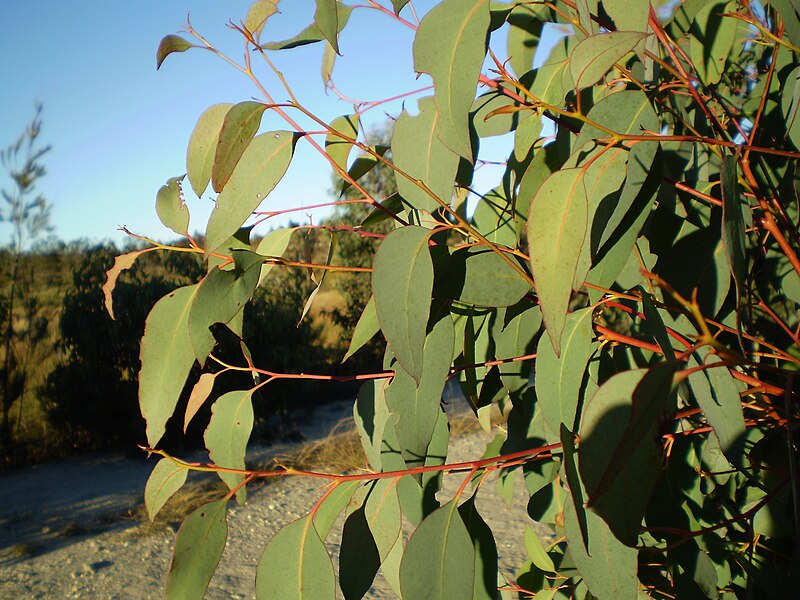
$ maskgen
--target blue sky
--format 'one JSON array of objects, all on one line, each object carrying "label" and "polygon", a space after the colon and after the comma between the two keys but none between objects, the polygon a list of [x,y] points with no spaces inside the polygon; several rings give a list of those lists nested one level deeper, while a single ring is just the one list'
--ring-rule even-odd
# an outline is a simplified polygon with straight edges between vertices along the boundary
[{"label": "blue sky", "polygon": [[[155,193],[168,178],[185,173],[185,147],[198,116],[213,103],[260,99],[254,84],[210,52],[197,49],[168,57],[160,71],[155,70],[155,53],[159,40],[166,34],[179,32],[189,13],[194,27],[225,53],[241,62],[243,47],[239,34],[226,28],[227,21],[244,19],[250,0],[144,0],[128,2],[106,0],[54,1],[3,0],[3,17],[0,21],[0,46],[3,89],[0,93],[0,148],[13,143],[33,115],[35,99],[44,104],[42,141],[53,145],[45,160],[48,173],[38,188],[53,204],[54,235],[65,241],[79,239],[124,241],[117,227],[124,226],[137,233],[164,240],[173,236],[158,222],[154,208]],[[389,97],[425,85],[426,79],[415,80],[411,56],[412,31],[374,10],[355,10],[340,40],[341,54],[334,70],[334,82],[349,97],[369,100]],[[324,92],[320,74],[321,44],[270,54],[302,103],[328,121],[353,109],[350,104]],[[286,177],[261,207],[278,210],[329,201],[330,167],[306,144],[301,145]],[[283,0],[279,6],[282,13],[269,20],[261,40],[281,40],[292,36],[313,20],[314,4],[311,0]],[[197,199],[185,185],[194,229],[202,231],[212,204],[210,197]],[[369,112],[364,120],[368,126],[384,122],[387,113],[396,117],[403,108],[399,101]],[[265,68],[263,81],[278,101],[287,97]],[[503,160],[507,143],[495,140],[487,146],[494,159]],[[477,187],[488,190],[499,174],[483,169]],[[264,117],[263,130],[288,128],[275,117]],[[429,0],[413,3],[421,16],[435,2]],[[0,223],[0,244],[8,240],[9,226]],[[293,218],[307,223],[306,213],[299,212]],[[1,173],[0,183],[5,189],[9,182]],[[415,112],[415,99],[405,105]]]}]

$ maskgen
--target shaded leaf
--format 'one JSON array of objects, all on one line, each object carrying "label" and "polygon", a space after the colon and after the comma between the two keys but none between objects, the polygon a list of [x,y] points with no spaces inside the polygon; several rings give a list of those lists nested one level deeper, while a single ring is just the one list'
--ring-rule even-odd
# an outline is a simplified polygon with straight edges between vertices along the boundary
[{"label": "shaded leaf", "polygon": [[551,557],[547,553],[544,548],[539,537],[529,525],[525,527],[524,542],[526,550],[533,563],[543,571],[553,573],[557,572]]},{"label": "shaded leaf", "polygon": [[149,516],[152,523],[162,507],[185,483],[189,470],[166,458],[162,458],[156,464],[147,481],[144,494],[145,505]]},{"label": "shaded leaf", "polygon": [[342,511],[347,506],[356,490],[360,487],[362,482],[358,481],[347,481],[345,482],[336,483],[331,491],[322,502],[318,505],[313,517],[313,525],[323,542],[327,537],[335,522]]},{"label": "shaded leaf", "polygon": [[736,19],[721,16],[726,13],[735,12],[736,8],[735,4],[731,2],[717,1],[708,3],[698,11],[690,29],[690,57],[702,82],[706,84],[714,84],[719,82],[725,69],[725,65],[736,39],[738,23]]},{"label": "shaded leaf", "polygon": [[532,202],[527,226],[532,270],[547,332],[557,357],[561,351],[561,337],[574,281],[582,279],[577,270],[586,234],[588,203],[581,169],[565,169],[554,173],[541,185]]},{"label": "shaded leaf", "polygon": [[649,3],[630,2],[629,0],[603,0],[603,7],[614,22],[618,31],[635,32],[647,32],[650,9]]},{"label": "shaded leaf", "polygon": [[399,194],[394,193],[380,203],[380,207],[374,206],[367,216],[361,221],[361,227],[376,224],[392,218],[392,215],[397,215],[405,209],[405,205]]},{"label": "shaded leaf", "polygon": [[498,563],[497,548],[491,529],[479,514],[475,505],[476,495],[474,495],[458,507],[459,514],[465,525],[474,547],[475,565],[475,577],[473,595],[473,600],[496,600],[498,590]]},{"label": "shaded leaf", "polygon": [[372,285],[378,319],[385,337],[400,365],[418,383],[422,374],[422,358],[433,284],[433,264],[427,244],[432,231],[416,226],[408,226],[391,232],[383,241],[379,247],[373,263]]},{"label": "shaded leaf", "polygon": [[381,562],[376,544],[370,529],[364,507],[362,505],[348,515],[343,527],[341,546],[339,554],[339,583],[345,600],[359,600],[364,597],[369,590],[380,567]]},{"label": "shaded leaf", "polygon": [[293,522],[279,530],[268,543],[259,562],[256,578],[256,597],[260,600],[322,600],[335,598],[335,576],[330,557],[312,522],[310,514]]},{"label": "shaded leaf", "polygon": [[211,179],[212,168],[221,130],[226,116],[234,105],[227,103],[219,103],[208,108],[200,116],[191,135],[187,148],[186,168],[189,181],[196,195],[200,197],[206,191],[208,184]]},{"label": "shaded leaf", "polygon": [[190,219],[188,208],[185,204],[181,187],[181,183],[185,176],[169,178],[166,184],[159,189],[156,199],[156,211],[159,218],[163,225],[179,235],[184,236],[188,235],[189,217]]},{"label": "shaded leaf", "polygon": [[578,44],[570,55],[570,72],[576,88],[580,89],[594,85],[619,61],[627,54],[641,41],[645,38],[646,34],[630,31],[616,31],[618,32],[603,33],[587,37]]},{"label": "shaded leaf", "polygon": [[207,255],[216,250],[232,235],[237,231],[268,194],[274,189],[287,170],[293,155],[296,136],[289,132],[277,131],[263,134],[255,137],[245,151],[224,190],[220,193],[207,225],[205,254]]},{"label": "shaded leaf", "polygon": [[472,153],[468,122],[469,113],[486,51],[485,42],[490,21],[489,0],[444,0],[425,15],[420,24],[415,37],[413,48],[415,71],[430,74],[434,82],[434,97],[440,118],[439,135],[443,143],[457,154],[471,161]]},{"label": "shaded leaf", "polygon": [[[356,158],[348,170],[348,175],[352,180],[357,181],[362,177],[373,169],[379,162],[377,158],[373,155],[368,153],[364,153]],[[370,149],[382,158],[390,146],[380,145],[370,146]],[[343,178],[339,194],[341,195],[351,186],[351,182]]]},{"label": "shaded leaf", "polygon": [[531,291],[531,285],[502,258],[493,251],[478,247],[458,249],[451,256],[448,264],[445,278],[436,282],[435,294],[464,303],[480,306],[499,307],[515,305],[527,293]]},{"label": "shaded leaf", "polygon": [[[268,259],[277,259],[282,258],[289,245],[292,236],[298,229],[293,228],[281,228],[272,230],[260,240],[255,249],[257,254]],[[260,286],[268,277],[276,265],[273,263],[266,263],[261,266],[258,282]]]},{"label": "shaded leaf", "polygon": [[204,597],[210,580],[216,568],[226,543],[228,531],[227,522],[227,498],[219,501],[204,504],[187,517],[177,533],[174,551],[167,579],[165,599],[172,600]]},{"label": "shaded leaf", "polygon": [[179,52],[183,52],[195,46],[178,35],[171,34],[162,38],[157,49],[157,70],[159,69],[166,57],[173,53]]},{"label": "shaded leaf", "polygon": [[403,597],[436,600],[472,598],[474,589],[474,547],[468,531],[457,509],[457,499],[454,499],[424,519],[409,540],[400,565],[400,582]]},{"label": "shaded leaf", "polygon": [[171,417],[195,358],[189,335],[188,321],[190,309],[199,286],[193,285],[177,289],[158,301],[147,317],[144,334],[142,338],[140,355],[142,367],[139,374],[139,400],[141,412],[147,423],[147,439],[150,446],[154,448],[164,434],[166,421]]},{"label": "shaded leaf", "polygon": [[[251,390],[237,390],[224,394],[212,404],[212,416],[203,438],[211,459],[217,466],[232,469],[244,470],[246,449],[252,430],[254,419]],[[219,470],[218,475],[223,481],[232,490],[244,481],[245,475]],[[245,487],[241,487],[237,492],[237,499],[242,505],[246,497]]]},{"label": "shaded leaf", "polygon": [[240,160],[260,127],[262,116],[268,105],[259,102],[251,101],[245,101],[232,106],[225,115],[219,134],[218,140],[214,153],[211,174],[211,181],[214,192],[222,192]]},{"label": "shaded leaf", "polygon": [[746,276],[746,251],[745,224],[742,209],[742,204],[739,194],[737,175],[737,162],[734,156],[726,156],[723,160],[721,175],[720,179],[723,203],[722,212],[722,240],[725,256],[736,285],[737,300],[741,298],[744,291]]}]

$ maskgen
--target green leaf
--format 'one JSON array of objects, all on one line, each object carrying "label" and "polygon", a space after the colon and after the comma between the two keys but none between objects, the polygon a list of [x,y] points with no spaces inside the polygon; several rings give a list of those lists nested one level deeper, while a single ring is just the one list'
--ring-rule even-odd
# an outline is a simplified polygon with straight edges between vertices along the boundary
[{"label": "green leaf", "polygon": [[313,524],[320,537],[323,541],[327,538],[335,522],[342,511],[348,504],[354,494],[361,485],[362,481],[346,481],[334,484],[334,487],[321,503],[317,507],[313,517]]},{"label": "green leaf", "polygon": [[[293,227],[289,228],[280,228],[271,231],[261,239],[255,249],[257,254],[268,259],[277,259],[282,258],[288,247],[292,236],[297,229]],[[266,280],[276,265],[270,263],[261,266],[258,282],[259,286]]]},{"label": "green leaf", "polygon": [[532,270],[547,332],[557,357],[561,351],[561,337],[574,281],[582,279],[578,266],[586,234],[588,203],[582,169],[564,169],[554,173],[541,185],[532,202],[527,226]]},{"label": "green leaf", "polygon": [[214,191],[222,192],[243,155],[260,127],[262,116],[268,105],[259,102],[247,101],[235,105],[229,109],[224,118],[215,150],[211,173],[211,180]]},{"label": "green leaf", "polygon": [[547,20],[544,7],[539,5],[515,5],[508,19],[509,26],[507,41],[507,53],[509,57],[509,62],[515,74],[520,77],[531,70],[536,52],[539,45],[544,24]]},{"label": "green leaf", "polygon": [[576,88],[581,89],[594,85],[619,61],[647,36],[643,33],[628,31],[618,31],[593,35],[582,40],[575,48],[570,57],[570,72]]},{"label": "green leaf", "polygon": [[669,338],[669,335],[659,312],[648,293],[641,288],[641,293],[643,312],[645,316],[645,320],[642,325],[643,331],[650,333],[654,338],[668,360],[675,360],[675,353]]},{"label": "green leaf", "polygon": [[739,194],[737,175],[737,162],[734,156],[726,156],[723,160],[722,171],[720,176],[723,203],[722,218],[722,240],[725,256],[736,285],[737,299],[741,299],[744,289],[747,271],[746,266],[746,251],[745,224],[742,209],[742,204]]},{"label": "green leaf", "polygon": [[475,578],[472,600],[496,600],[498,593],[498,560],[496,543],[491,529],[478,512],[475,505],[476,493],[458,507],[458,512],[466,527],[473,544],[475,559]]},{"label": "green leaf", "polygon": [[[653,489],[660,475],[661,447],[657,439],[662,421],[674,410],[675,396],[671,387],[675,366],[671,363],[657,363],[646,372],[636,369],[619,373],[606,381],[592,397],[584,411],[579,433],[582,439],[579,451],[580,474],[589,494],[588,506],[592,504],[620,541],[631,546],[636,544],[642,519]],[[631,489],[637,489],[635,496],[630,493]]]},{"label": "green leaf", "polygon": [[218,103],[205,110],[198,120],[188,143],[186,163],[188,178],[194,192],[200,198],[205,191],[211,178],[212,168],[221,130],[226,116],[234,105],[227,103]]},{"label": "green leaf", "polygon": [[336,132],[346,137],[355,140],[358,135],[359,119],[358,115],[344,115],[333,120],[329,127],[334,131],[326,135],[325,148],[326,152],[342,170],[347,170],[348,156],[354,144],[333,132]]},{"label": "green leaf", "polygon": [[451,256],[447,266],[446,277],[436,285],[435,294],[467,304],[473,304],[478,306],[499,307],[515,305],[527,293],[531,291],[531,285],[502,258],[496,252],[480,247],[472,247],[456,250]]},{"label": "green leaf", "polygon": [[195,361],[195,357],[189,336],[188,317],[198,286],[194,285],[179,288],[158,301],[148,315],[141,344],[141,370],[139,374],[139,401],[142,414],[147,423],[147,439],[150,446],[155,447],[164,434],[166,422],[172,415],[190,370]]},{"label": "green leaf", "polygon": [[[223,395],[212,404],[212,415],[204,436],[204,441],[212,461],[218,466],[230,469],[244,470],[246,449],[253,426],[254,418],[252,403],[252,390],[236,390]],[[219,476],[231,490],[244,481],[245,475],[223,471],[218,471]],[[246,497],[245,487],[242,487],[237,493],[237,499],[242,505]]]},{"label": "green leaf", "polygon": [[573,501],[567,500],[564,504],[564,525],[568,542],[568,553],[593,595],[599,599],[638,600],[637,561],[637,550],[624,545],[616,539],[602,519],[589,510],[585,512],[587,525],[589,548],[585,549]]},{"label": "green leaf", "polygon": [[256,36],[260,35],[267,20],[278,11],[277,4],[279,0],[256,0],[250,7],[245,18],[244,23],[246,29]]},{"label": "green leaf", "polygon": [[152,523],[162,507],[185,483],[189,470],[166,458],[162,458],[155,466],[146,483],[144,495],[145,505],[149,516]]},{"label": "green leaf", "polygon": [[513,248],[517,245],[517,239],[515,221],[514,207],[507,197],[501,186],[489,192],[480,199],[473,214],[473,225],[478,232],[489,241],[495,244]]},{"label": "green leaf", "polygon": [[629,0],[603,0],[603,7],[614,22],[618,31],[635,32],[647,32],[650,11],[650,7],[649,3],[632,2]]},{"label": "green leaf", "polygon": [[[319,42],[327,38],[316,22],[308,26],[292,38],[282,41],[263,44],[261,48],[268,50],[285,50]],[[340,33],[347,23],[353,8],[337,3],[338,12],[337,15],[337,33]]]},{"label": "green leaf", "polygon": [[470,116],[477,135],[481,138],[503,135],[514,130],[519,118],[519,112],[512,110],[515,105],[514,99],[502,91],[492,91],[481,95],[475,99],[470,110]]},{"label": "green leaf", "polygon": [[371,532],[376,545],[381,562],[386,558],[398,539],[401,531],[401,512],[397,489],[397,479],[386,479],[378,479],[372,483],[364,504],[365,515]]},{"label": "green leaf", "polygon": [[174,600],[204,597],[210,580],[216,568],[226,543],[228,531],[227,520],[227,498],[202,505],[186,518],[177,533],[174,551],[167,579],[165,600]]},{"label": "green leaf", "polygon": [[317,600],[334,599],[336,590],[334,569],[329,555],[312,522],[312,516],[308,515],[293,522],[279,530],[268,543],[259,562],[256,578],[256,597],[260,600]]},{"label": "green leaf", "polygon": [[314,17],[314,21],[323,35],[328,41],[338,55],[340,54],[338,44],[338,34],[339,30],[338,19],[338,4],[337,0],[316,0],[316,8]]},{"label": "green leaf", "polygon": [[160,42],[157,51],[157,70],[159,69],[166,57],[173,53],[179,52],[183,52],[195,46],[180,36],[174,35],[166,35]]},{"label": "green leaf", "polygon": [[733,48],[737,33],[738,20],[728,17],[722,17],[722,14],[736,12],[736,5],[731,2],[717,1],[708,3],[699,10],[690,29],[690,57],[702,82],[706,84],[715,84],[719,82],[725,69],[726,62]]},{"label": "green leaf", "polygon": [[258,283],[262,257],[249,251],[236,251],[234,254],[235,268],[231,270],[223,270],[218,267],[213,267],[199,284],[188,318],[188,326],[191,345],[199,362],[203,364],[214,346],[215,340],[209,328],[216,323],[229,323],[243,308],[250,299]]},{"label": "green leaf", "polygon": [[184,236],[188,235],[189,218],[190,218],[189,212],[183,198],[181,183],[185,176],[169,178],[166,184],[159,189],[156,200],[156,211],[159,218],[163,225],[167,227],[179,235]]},{"label": "green leaf", "polygon": [[398,451],[399,444],[394,426],[397,417],[391,417],[384,395],[387,382],[375,380],[370,382],[365,382],[360,388],[354,407],[354,419],[365,454],[373,470],[379,472],[405,469],[406,466]]},{"label": "green leaf", "polygon": [[[363,176],[372,170],[379,162],[375,156],[369,153],[365,153],[357,157],[348,170],[348,175],[352,180],[357,181]],[[371,150],[381,157],[386,153],[389,147],[384,145],[369,146]],[[348,180],[343,179],[339,193],[341,195],[352,185]]]},{"label": "green leaf", "polygon": [[[395,124],[392,140],[392,159],[395,166],[423,184],[441,201],[449,205],[453,192],[453,188],[459,161],[459,156],[442,143],[437,133],[439,128],[440,118],[433,101],[429,96],[419,100],[419,115],[411,116],[404,110]],[[398,191],[403,198],[415,208],[434,212],[441,206],[414,181],[410,180],[398,173],[396,177]]]},{"label": "green leaf", "polygon": [[409,466],[424,462],[432,439],[440,410],[440,404],[453,353],[454,333],[451,317],[447,314],[436,323],[426,338],[420,357],[422,364],[422,371],[418,383],[403,369],[396,365],[394,378],[385,390],[386,403],[390,411],[398,416],[395,427],[403,458]]},{"label": "green leaf", "polygon": [[[534,348],[534,341],[542,325],[542,319],[541,312],[538,306],[529,306],[523,302],[519,306],[509,308],[501,314],[498,310],[498,317],[495,323],[495,328],[492,334],[495,346],[495,356],[499,359],[509,359],[530,354]],[[531,361],[515,361],[498,365],[501,382],[506,389],[511,393],[521,392],[528,387],[531,365]]]},{"label": "green leaf", "polygon": [[371,296],[360,317],[353,330],[349,346],[347,352],[342,360],[344,362],[367,343],[377,334],[380,329],[375,304],[374,296]]},{"label": "green leaf", "polygon": [[200,408],[208,398],[213,388],[216,379],[217,373],[203,373],[193,388],[190,395],[185,412],[183,430],[185,434],[189,424]]},{"label": "green leaf", "polygon": [[460,156],[472,162],[472,148],[469,131],[469,114],[486,51],[485,46],[490,17],[488,0],[444,0],[425,15],[420,24],[415,37],[413,48],[415,71],[430,74],[434,82],[434,97],[440,118],[439,127],[439,136],[444,144]]},{"label": "green leaf", "polygon": [[592,343],[592,309],[588,308],[569,314],[566,319],[562,340],[562,350],[560,358],[556,355],[549,337],[542,336],[537,347],[535,388],[543,416],[551,430],[558,431],[562,423],[572,432],[581,396],[581,389],[589,360],[594,352],[596,345]]},{"label": "green leaf", "polygon": [[552,573],[556,573],[557,571],[550,556],[545,550],[538,536],[530,526],[526,524],[524,536],[524,544],[529,556],[534,564],[543,571]]},{"label": "green leaf", "polygon": [[277,131],[263,134],[255,137],[245,151],[230,179],[217,199],[216,205],[209,219],[206,232],[206,255],[216,250],[232,235],[236,232],[270,192],[274,189],[287,170],[293,155],[296,138],[291,132]]},{"label": "green leaf", "polygon": [[392,231],[383,241],[379,247],[373,263],[372,285],[378,319],[388,344],[401,366],[418,383],[422,374],[422,358],[433,285],[433,265],[428,246],[431,231],[421,227],[409,226]]},{"label": "green leaf", "polygon": [[386,198],[380,205],[382,208],[376,206],[372,208],[368,215],[361,222],[362,227],[376,224],[392,218],[391,215],[397,215],[405,210],[405,205],[399,194],[395,193]]},{"label": "green leaf", "polygon": [[[732,465],[739,466],[743,464],[743,445],[746,431],[739,391],[735,381],[727,368],[723,366],[717,366],[692,373],[689,377],[689,382],[699,406],[718,439],[720,447]],[[703,362],[707,365],[716,365],[722,362],[720,358],[710,352],[705,355]],[[692,357],[691,366],[698,366],[697,361]]]},{"label": "green leaf", "polygon": [[457,497],[424,519],[409,540],[400,565],[400,581],[403,598],[438,600],[463,600],[474,596],[474,548],[469,532],[457,511]]},{"label": "green leaf", "polygon": [[399,14],[403,7],[407,4],[408,4],[409,0],[391,0],[392,4],[395,14]]}]

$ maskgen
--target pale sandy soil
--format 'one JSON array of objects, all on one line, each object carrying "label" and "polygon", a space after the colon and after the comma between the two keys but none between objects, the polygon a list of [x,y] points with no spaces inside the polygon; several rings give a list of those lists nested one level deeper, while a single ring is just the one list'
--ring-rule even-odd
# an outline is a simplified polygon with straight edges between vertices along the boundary
[{"label": "pale sandy soil", "polygon": [[[143,487],[154,462],[119,458],[99,457],[68,460],[0,477],[0,599],[65,599],[70,598],[143,600],[162,597],[175,534],[172,529],[144,536],[136,520],[124,517],[141,504]],[[227,546],[206,597],[212,599],[254,599],[254,579],[257,562],[268,539],[283,525],[305,515],[322,493],[318,481],[292,478],[254,490],[243,507],[231,505],[228,515],[229,535]],[[532,524],[525,511],[526,495],[519,482],[511,510],[496,495],[494,482],[486,482],[478,497],[478,510],[494,530],[502,572],[511,579],[526,559],[523,543],[525,524]],[[490,437],[482,433],[473,433],[451,440],[449,462],[480,457]],[[330,425],[349,412],[349,407],[342,404],[328,407],[313,419],[317,429],[303,432],[309,440],[324,435]],[[447,476],[439,499],[448,500],[460,484],[459,476]],[[395,597],[379,575],[368,598]],[[328,539],[328,548],[335,558],[341,534],[341,518]],[[272,453],[287,451],[287,447],[258,450],[262,460]]]}]

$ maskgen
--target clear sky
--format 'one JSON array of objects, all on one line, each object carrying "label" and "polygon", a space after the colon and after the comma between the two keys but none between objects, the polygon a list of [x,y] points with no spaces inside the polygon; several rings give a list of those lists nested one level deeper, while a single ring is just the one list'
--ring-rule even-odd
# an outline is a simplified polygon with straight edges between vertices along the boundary
[{"label": "clear sky", "polygon": [[[79,239],[124,241],[118,226],[161,240],[173,237],[158,221],[154,209],[155,192],[168,178],[185,173],[185,148],[198,116],[213,103],[261,99],[257,89],[242,75],[211,53],[200,49],[169,56],[159,72],[155,68],[155,53],[159,40],[166,34],[179,32],[189,13],[194,28],[235,60],[242,61],[243,44],[239,35],[225,26],[229,19],[244,19],[250,0],[142,0],[127,3],[119,0],[41,1],[3,0],[0,39],[2,87],[0,94],[0,148],[13,143],[33,115],[35,99],[44,104],[42,141],[53,145],[45,160],[48,172],[38,188],[53,204],[54,235],[65,241]],[[375,10],[355,10],[340,39],[341,54],[333,73],[336,86],[350,98],[370,100],[385,98],[426,85],[430,80],[414,78],[411,55],[412,31]],[[322,44],[270,54],[302,103],[328,121],[352,110],[352,105],[324,92],[320,71]],[[330,167],[306,144],[300,144],[293,164],[283,181],[262,205],[262,210],[277,210],[329,201]],[[282,12],[269,20],[261,41],[287,39],[313,21],[313,0],[283,0],[278,6]],[[211,207],[211,197],[197,199],[186,184],[186,198],[192,214],[192,229],[202,231]],[[383,123],[387,113],[396,117],[403,108],[399,101],[368,112],[366,126]],[[265,68],[263,80],[278,102],[287,96]],[[496,140],[486,146],[497,160],[503,160],[509,144]],[[485,170],[476,186],[484,190],[492,188],[498,175]],[[288,128],[275,117],[264,117],[263,130]],[[413,2],[420,17],[435,3],[431,0]],[[8,226],[0,223],[0,244],[8,240]],[[297,221],[308,221],[304,212],[293,215]],[[416,102],[414,98],[405,104],[414,113]],[[2,172],[0,183],[6,189],[9,183]],[[407,8],[403,15],[413,19]]]}]

